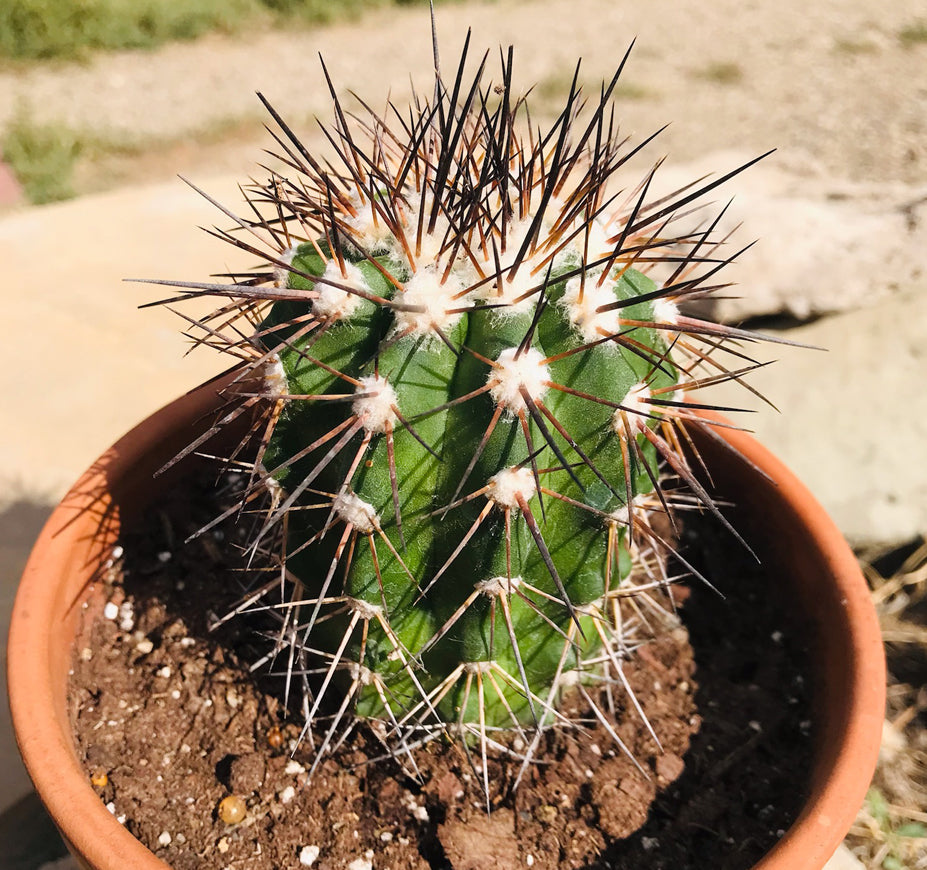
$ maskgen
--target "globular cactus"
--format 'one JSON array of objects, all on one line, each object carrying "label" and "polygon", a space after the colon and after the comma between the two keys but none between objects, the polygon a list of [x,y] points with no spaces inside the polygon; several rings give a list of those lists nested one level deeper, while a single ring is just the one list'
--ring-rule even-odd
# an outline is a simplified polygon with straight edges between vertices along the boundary
[{"label": "globular cactus", "polygon": [[[506,731],[526,736],[562,720],[556,705],[565,687],[623,689],[622,661],[640,639],[651,593],[669,584],[662,555],[671,547],[652,519],[678,503],[714,505],[693,474],[689,432],[706,426],[689,396],[697,389],[742,376],[757,364],[742,347],[754,336],[682,314],[684,303],[711,295],[724,262],[714,223],[686,208],[729,176],[651,202],[652,173],[628,191],[618,183],[633,150],[617,139],[610,100],[618,74],[585,112],[576,78],[557,121],[543,134],[531,126],[524,101],[512,99],[512,51],[503,59],[501,85],[483,85],[484,61],[465,85],[466,46],[452,87],[437,76],[434,97],[387,121],[368,109],[360,120],[348,117],[332,88],[337,123],[327,132],[336,165],[310,154],[274,110],[281,156],[291,171],[251,190],[252,215],[224,237],[263,258],[269,267],[225,284],[189,284],[184,295],[216,294],[228,300],[213,316],[195,322],[201,340],[244,359],[218,427],[238,418],[251,420],[250,439],[258,445],[243,506],[263,506],[253,550],[275,549],[293,594],[279,606],[282,624],[275,652],[305,687],[306,729],[323,753],[340,730],[360,716],[400,755],[416,742],[445,733],[483,749],[504,744]],[[279,584],[271,580],[242,605],[266,603]]]}]

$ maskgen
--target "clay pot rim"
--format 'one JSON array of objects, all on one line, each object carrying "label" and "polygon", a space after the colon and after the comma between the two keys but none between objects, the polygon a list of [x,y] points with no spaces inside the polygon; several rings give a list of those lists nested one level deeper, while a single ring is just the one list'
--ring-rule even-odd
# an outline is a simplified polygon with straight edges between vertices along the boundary
[{"label": "clay pot rim", "polygon": [[[52,512],[27,563],[14,605],[8,644],[8,685],[14,731],[25,765],[49,813],[84,866],[125,870],[170,870],[167,865],[141,844],[107,811],[79,766],[72,746],[63,705],[56,699],[51,680],[53,636],[58,625],[49,617],[63,606],[57,584],[43,581],[50,571],[58,577],[76,541],[90,532],[89,521],[82,526],[69,502],[74,490]],[[803,484],[777,458],[745,432],[719,428],[727,442],[775,482],[778,496],[792,507],[814,538],[835,581],[846,619],[841,622],[856,667],[851,669],[842,741],[825,776],[816,784],[803,812],[777,845],[756,865],[753,870],[789,870],[824,867],[852,823],[870,781],[878,753],[885,702],[885,664],[878,621],[865,582],[854,557],[836,526]],[[178,447],[188,439],[178,425],[189,425],[217,406],[217,395],[228,375],[204,385],[166,406],[126,434],[108,452],[107,478],[126,481],[123,492],[149,478],[154,469],[136,459],[180,434]],[[99,462],[75,486],[76,491],[89,480],[101,479]]]}]

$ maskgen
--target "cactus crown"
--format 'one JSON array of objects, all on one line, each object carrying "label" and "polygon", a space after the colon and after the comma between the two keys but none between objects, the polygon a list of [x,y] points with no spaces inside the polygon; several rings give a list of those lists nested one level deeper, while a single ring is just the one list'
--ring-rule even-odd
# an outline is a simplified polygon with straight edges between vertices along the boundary
[{"label": "cactus crown", "polygon": [[[244,360],[226,393],[230,405],[214,428],[246,418],[256,451],[242,505],[260,516],[252,548],[272,551],[291,586],[275,649],[304,693],[305,734],[316,740],[320,758],[348,723],[364,717],[397,756],[408,756],[411,745],[445,733],[485,753],[514,731],[530,745],[545,726],[559,722],[558,697],[565,688],[601,684],[617,694],[623,690],[622,660],[641,638],[648,612],[666,606],[665,540],[652,519],[677,504],[715,506],[692,472],[689,432],[707,426],[688,397],[694,390],[742,376],[757,364],[742,347],[755,336],[685,315],[685,303],[711,295],[724,262],[713,222],[687,211],[687,206],[734,174],[654,201],[648,196],[654,171],[630,190],[615,181],[637,150],[618,140],[610,98],[621,71],[586,105],[576,75],[561,114],[546,133],[532,127],[525,102],[512,96],[512,51],[502,58],[501,84],[484,83],[485,56],[467,79],[468,36],[453,85],[437,75],[432,99],[416,98],[409,112],[347,114],[330,83],[336,122],[325,132],[337,156],[332,163],[313,157],[267,102],[287,172],[249,190],[250,218],[233,217],[237,228],[220,236],[262,258],[267,267],[223,284],[181,284],[181,297],[213,294],[225,300],[213,315],[191,323],[202,342]],[[243,606],[269,599],[274,582],[253,592]],[[198,450],[213,429],[184,452]]]}]

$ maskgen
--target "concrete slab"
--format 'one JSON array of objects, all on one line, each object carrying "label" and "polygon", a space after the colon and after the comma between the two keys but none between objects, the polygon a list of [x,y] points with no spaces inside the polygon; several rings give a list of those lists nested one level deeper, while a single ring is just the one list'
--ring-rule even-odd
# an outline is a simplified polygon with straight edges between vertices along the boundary
[{"label": "concrete slab", "polygon": [[[126,430],[165,403],[226,367],[214,353],[200,353],[184,359],[185,341],[180,334],[181,319],[163,309],[139,311],[137,306],[161,297],[165,288],[122,282],[128,276],[207,280],[210,274],[240,263],[232,248],[196,230],[196,226],[228,221],[181,181],[115,192],[56,205],[27,209],[0,217],[0,259],[4,272],[0,287],[7,326],[0,350],[0,526],[0,695],[6,697],[6,642],[8,622],[18,580],[31,546],[51,508],[83,470]],[[11,733],[6,702],[0,704],[0,814],[31,790]],[[236,207],[241,197],[233,180],[223,179],[202,185]]]},{"label": "concrete slab", "polygon": [[[197,230],[197,226],[227,225],[230,221],[178,179],[168,183],[122,190],[14,213],[0,219],[0,260],[4,265],[2,293],[8,328],[0,350],[0,395],[4,406],[0,419],[0,441],[6,446],[0,459],[0,503],[26,491],[30,497],[56,500],[84,468],[125,430],[161,405],[225,367],[216,354],[203,352],[184,357],[187,346],[180,333],[183,321],[166,309],[138,310],[138,306],[172,294],[168,288],[125,282],[125,277],[204,280],[211,274],[251,263],[237,251]],[[200,181],[200,186],[236,208],[242,202],[235,180]]]}]

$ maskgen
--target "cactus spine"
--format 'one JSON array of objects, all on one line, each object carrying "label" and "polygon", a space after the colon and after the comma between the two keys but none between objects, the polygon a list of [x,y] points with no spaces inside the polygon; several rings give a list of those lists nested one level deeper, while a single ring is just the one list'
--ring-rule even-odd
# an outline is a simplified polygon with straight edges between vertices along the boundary
[{"label": "cactus spine", "polygon": [[687,206],[730,176],[655,202],[647,198],[653,174],[624,192],[615,182],[634,152],[616,139],[610,98],[617,74],[586,112],[575,78],[562,113],[546,134],[529,125],[524,102],[511,97],[512,53],[503,59],[501,85],[484,84],[484,61],[465,85],[466,46],[452,87],[437,77],[434,98],[389,122],[372,112],[351,121],[332,88],[336,122],[327,135],[337,154],[336,169],[312,156],[272,108],[282,157],[292,171],[250,191],[254,218],[235,218],[239,232],[222,235],[265,259],[268,268],[222,285],[190,284],[182,295],[215,294],[228,300],[214,315],[194,323],[203,341],[245,360],[220,425],[246,415],[258,446],[243,504],[250,506],[266,495],[253,548],[274,549],[295,590],[281,610],[278,650],[305,687],[306,729],[323,753],[340,730],[360,716],[401,756],[414,742],[445,733],[487,751],[511,731],[526,736],[562,719],[556,706],[563,688],[598,683],[617,693],[623,689],[622,660],[640,639],[643,615],[669,583],[661,555],[669,547],[650,520],[687,497],[715,509],[689,467],[688,430],[705,425],[684,398],[697,388],[740,377],[757,364],[741,346],[753,336],[683,315],[680,304],[712,293],[722,263],[714,223],[687,222]]}]

